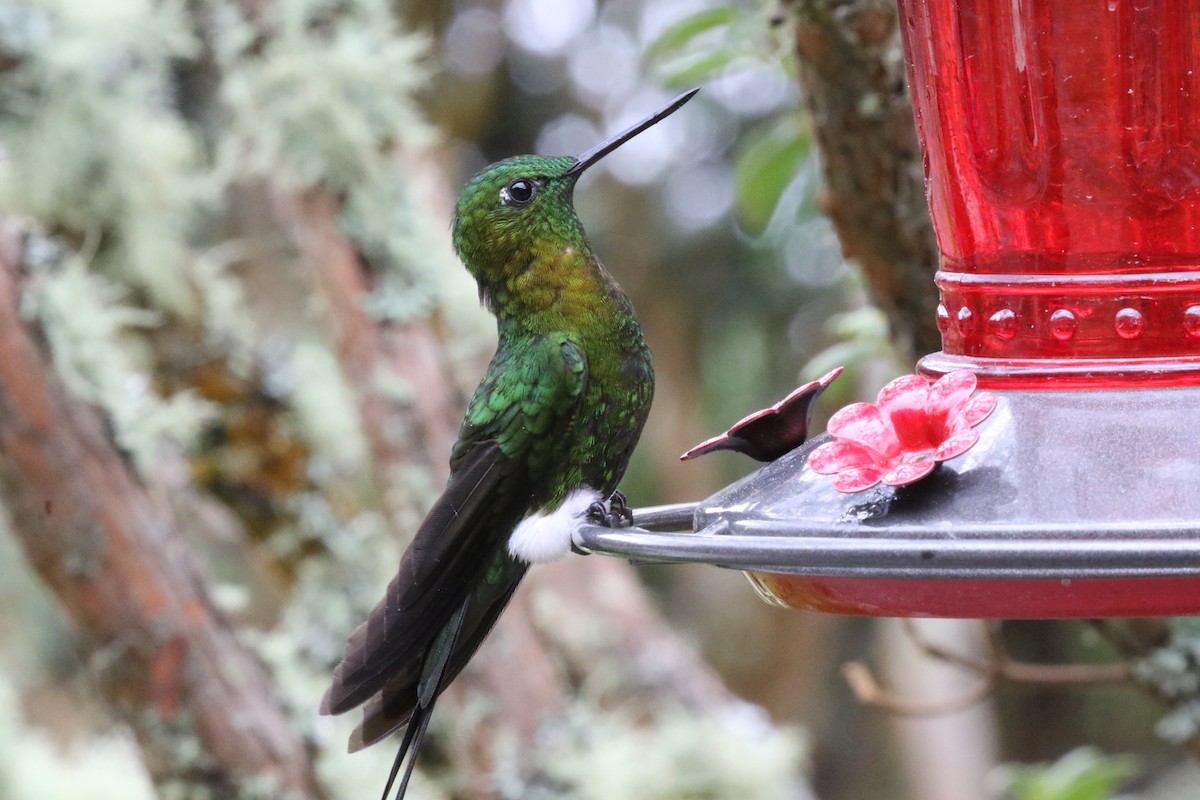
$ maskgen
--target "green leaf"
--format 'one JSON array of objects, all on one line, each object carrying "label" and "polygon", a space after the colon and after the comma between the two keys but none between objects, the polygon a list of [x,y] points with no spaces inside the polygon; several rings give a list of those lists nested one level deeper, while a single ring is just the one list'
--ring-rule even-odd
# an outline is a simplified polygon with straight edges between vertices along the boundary
[{"label": "green leaf", "polygon": [[731,64],[739,56],[730,50],[718,50],[710,53],[705,53],[689,58],[678,59],[668,64],[661,65],[657,71],[660,82],[668,88],[673,89],[689,88],[710,78]]},{"label": "green leaf", "polygon": [[[881,359],[890,362],[894,360],[887,319],[881,310],[873,306],[866,306],[830,316],[826,326],[829,332],[837,341],[813,355],[803,368],[801,374],[802,380],[814,380],[838,366],[853,370],[874,359]],[[841,381],[845,385],[851,385],[853,381]]]},{"label": "green leaf", "polygon": [[749,16],[746,11],[733,6],[722,6],[715,8],[708,8],[686,16],[668,27],[646,50],[644,60],[651,68],[660,82],[669,88],[686,88],[710,78],[726,69],[735,60],[752,55],[755,49],[747,38]]},{"label": "green leaf", "polygon": [[1136,773],[1134,758],[1122,756],[1106,756],[1093,748],[1079,748],[1066,754],[1053,764],[1037,766],[1010,766],[1005,771],[1009,792],[1015,800],[1108,800],[1122,783]]},{"label": "green leaf", "polygon": [[739,220],[752,235],[762,233],[767,227],[784,192],[796,177],[811,150],[811,138],[799,115],[788,115],[764,132],[749,139],[739,152],[735,170]]},{"label": "green leaf", "polygon": [[647,49],[645,56],[647,61],[655,61],[679,55],[692,44],[698,36],[720,27],[734,24],[739,19],[739,12],[732,6],[705,9],[685,17],[668,27]]}]

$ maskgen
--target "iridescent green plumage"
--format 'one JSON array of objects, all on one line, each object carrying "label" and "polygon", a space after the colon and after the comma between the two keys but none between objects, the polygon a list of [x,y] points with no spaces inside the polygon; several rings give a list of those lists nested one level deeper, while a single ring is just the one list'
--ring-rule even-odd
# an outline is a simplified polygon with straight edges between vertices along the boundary
[{"label": "iridescent green plumage", "polygon": [[[445,490],[418,531],[385,595],[367,621],[352,634],[321,711],[336,714],[365,703],[363,722],[350,742],[353,749],[369,745],[409,722],[397,764],[418,744],[436,696],[458,674],[487,634],[532,561],[567,548],[570,520],[553,513],[581,496],[608,498],[615,491],[647,416],[654,387],[650,357],[630,301],[594,255],[571,203],[577,177],[604,154],[680,107],[692,94],[579,158],[515,157],[490,166],[471,180],[459,195],[454,222],[454,248],[479,285],[481,298],[498,319],[498,349],[469,404],[451,459],[451,476]],[[549,516],[550,541],[519,544],[513,530],[529,528],[544,538],[546,527],[528,525]]]}]

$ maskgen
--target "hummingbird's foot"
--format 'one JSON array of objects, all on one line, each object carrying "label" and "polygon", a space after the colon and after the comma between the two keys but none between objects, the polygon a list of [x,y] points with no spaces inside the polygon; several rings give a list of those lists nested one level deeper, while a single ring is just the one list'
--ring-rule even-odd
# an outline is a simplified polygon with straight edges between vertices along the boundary
[{"label": "hummingbird's foot", "polygon": [[630,527],[633,522],[633,515],[623,494],[616,490],[606,501],[597,501],[591,504],[586,515],[590,523],[612,528]]},{"label": "hummingbird's foot", "polygon": [[624,521],[623,526],[632,526],[634,521],[632,509],[629,508],[627,500],[623,493],[619,490],[615,490],[609,500],[609,504],[610,512],[620,516]]}]

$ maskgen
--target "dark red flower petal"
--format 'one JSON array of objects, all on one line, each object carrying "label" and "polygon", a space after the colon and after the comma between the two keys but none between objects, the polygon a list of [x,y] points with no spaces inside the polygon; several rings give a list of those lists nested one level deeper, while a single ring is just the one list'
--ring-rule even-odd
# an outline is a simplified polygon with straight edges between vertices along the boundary
[{"label": "dark red flower petal", "polygon": [[763,462],[772,461],[801,445],[809,438],[809,427],[812,407],[816,400],[843,371],[840,366],[817,380],[803,384],[778,403],[745,416],[722,434],[704,441],[679,457],[686,460],[718,450],[735,450]]}]

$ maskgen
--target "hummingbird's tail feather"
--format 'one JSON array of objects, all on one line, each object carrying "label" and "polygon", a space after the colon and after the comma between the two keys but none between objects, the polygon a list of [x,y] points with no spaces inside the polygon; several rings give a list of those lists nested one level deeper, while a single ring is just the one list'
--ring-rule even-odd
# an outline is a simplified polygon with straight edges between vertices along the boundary
[{"label": "hummingbird's tail feather", "polygon": [[[422,684],[416,670],[407,670],[394,677],[363,706],[363,719],[351,735],[349,750],[354,752],[381,741],[408,722],[411,727],[420,709],[419,698],[423,690],[428,692],[428,684]],[[444,672],[443,687],[453,681],[470,660],[508,603],[525,572],[525,565],[513,562],[508,567],[504,579],[494,584],[482,587],[472,597]]]},{"label": "hummingbird's tail feather", "polygon": [[[432,714],[432,705],[428,708],[415,710],[396,755],[383,791],[381,800],[388,800],[392,788],[402,766],[405,771],[397,795],[397,800],[402,800],[405,794],[413,771],[420,742],[423,738]],[[413,758],[406,758],[411,751]],[[414,744],[418,745],[416,749],[412,748]]]},{"label": "hummingbird's tail feather", "polygon": [[401,765],[408,761],[395,800],[403,800],[415,765],[417,754],[431,718],[434,704],[442,689],[449,681],[446,670],[463,625],[470,602],[469,597],[459,608],[434,642],[425,660],[417,690],[417,703],[410,717],[409,724],[395,759],[381,798],[387,800]]},{"label": "hummingbird's tail feather", "polygon": [[528,509],[529,491],[524,473],[515,474],[495,442],[478,446],[462,457],[442,496],[436,502],[401,559],[399,571],[366,621],[351,634],[342,663],[337,666],[321,706],[322,714],[340,714],[363,703],[399,677],[407,682],[415,681],[432,644],[462,603],[484,580],[498,553],[505,554],[506,538]]}]

